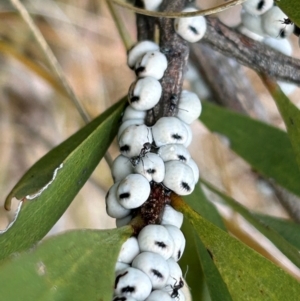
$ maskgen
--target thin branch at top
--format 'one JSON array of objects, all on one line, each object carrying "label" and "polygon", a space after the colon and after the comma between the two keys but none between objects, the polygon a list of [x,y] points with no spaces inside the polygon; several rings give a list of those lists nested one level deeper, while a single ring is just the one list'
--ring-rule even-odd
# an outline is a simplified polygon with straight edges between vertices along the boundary
[{"label": "thin branch at top", "polygon": [[235,58],[240,63],[258,72],[263,73],[274,79],[290,82],[300,85],[300,60],[285,55],[273,49],[262,43],[255,41],[240,33],[228,27],[215,18],[207,17],[207,30],[205,35],[201,42],[209,45],[226,56]]},{"label": "thin branch at top", "polygon": [[223,4],[214,7],[209,9],[194,11],[196,12],[184,12],[186,13],[178,12],[160,12],[150,11],[145,9],[139,8],[125,2],[124,1],[126,0],[108,0],[113,2],[118,5],[131,10],[138,14],[156,17],[172,18],[185,17],[201,16],[209,15],[221,12],[234,6],[242,3],[246,1],[247,0],[233,0]]}]

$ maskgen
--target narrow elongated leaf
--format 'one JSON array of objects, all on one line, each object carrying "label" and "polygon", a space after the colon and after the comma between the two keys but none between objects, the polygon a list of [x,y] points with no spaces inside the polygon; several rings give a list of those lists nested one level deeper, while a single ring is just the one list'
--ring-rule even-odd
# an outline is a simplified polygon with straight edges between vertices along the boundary
[{"label": "narrow elongated leaf", "polygon": [[121,102],[111,108],[61,144],[52,150],[31,167],[14,188],[7,198],[7,205],[13,196],[23,201],[14,223],[0,234],[0,260],[12,253],[29,247],[34,243],[42,239],[68,207],[71,202],[87,180],[105,153],[116,133],[118,122],[123,106],[124,102]]},{"label": "narrow elongated leaf", "polygon": [[299,184],[300,174],[292,147],[287,134],[276,128],[255,120],[243,115],[235,113],[220,107],[204,102],[203,105],[203,112],[201,116],[201,121],[211,130],[222,134],[228,137],[230,141],[230,147],[245,160],[255,169],[264,176],[274,179],[279,184],[299,196],[300,196],[300,186]]},{"label": "narrow elongated leaf", "polygon": [[300,2],[297,0],[277,0],[275,1],[277,5],[278,6],[279,6],[292,21],[299,26],[300,26]]},{"label": "narrow elongated leaf", "polygon": [[228,288],[233,300],[238,301],[244,300],[271,301],[275,301],[298,300],[300,292],[300,283],[291,276],[268,260],[222,230],[206,220],[194,211],[177,196],[172,196],[172,204],[175,209],[182,211],[192,224],[197,234],[207,249],[209,249],[215,264]]},{"label": "narrow elongated leaf", "polygon": [[193,229],[190,223],[184,218],[184,222],[181,228],[187,242],[183,255],[179,262],[181,268],[184,274],[192,296],[192,300],[203,301],[207,301],[207,295],[208,293],[201,265],[198,257],[194,239],[193,236]]},{"label": "narrow elongated leaf", "polygon": [[281,90],[279,86],[274,82],[263,76],[263,81],[271,94],[275,102],[287,128],[288,135],[290,139],[296,158],[298,165],[298,170],[300,166],[300,111],[289,99]]},{"label": "narrow elongated leaf", "polygon": [[203,181],[204,184],[212,191],[221,197],[226,204],[230,207],[236,212],[240,214],[252,225],[271,241],[279,250],[297,266],[300,267],[300,255],[298,250],[280,235],[278,233],[262,223],[254,216],[243,206],[230,197],[221,192],[217,189],[208,183]]},{"label": "narrow elongated leaf", "polygon": [[226,228],[220,215],[215,207],[212,203],[208,201],[200,185],[201,184],[197,184],[192,194],[184,197],[184,200],[197,212],[211,222],[226,232]]},{"label": "narrow elongated leaf", "polygon": [[222,278],[211,257],[209,249],[206,249],[199,237],[195,232],[195,230],[192,231],[194,238],[195,244],[202,268],[205,279],[209,290],[210,296],[212,301],[233,301],[230,295],[227,287]]},{"label": "narrow elongated leaf", "polygon": [[274,217],[260,214],[252,214],[268,227],[272,229],[281,235],[287,241],[298,249],[300,250],[300,225],[293,222],[289,220]]},{"label": "narrow elongated leaf", "polygon": [[95,300],[111,301],[114,285],[114,267],[122,244],[132,233],[132,227],[126,227],[118,229],[101,231],[99,230],[81,230],[71,231],[61,235],[50,238],[41,243],[35,250],[20,254],[12,260],[5,261],[0,267],[0,272],[1,300],[6,301],[15,300],[30,301],[34,300],[45,301],[49,301],[68,300],[77,301],[87,300],[91,301]]}]

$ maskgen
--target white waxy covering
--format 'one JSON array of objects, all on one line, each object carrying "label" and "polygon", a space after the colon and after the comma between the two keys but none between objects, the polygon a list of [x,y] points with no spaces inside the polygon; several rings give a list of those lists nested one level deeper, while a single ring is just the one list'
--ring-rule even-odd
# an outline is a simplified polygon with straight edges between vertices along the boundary
[{"label": "white waxy covering", "polygon": [[142,0],[144,4],[144,8],[147,10],[152,11],[157,11],[162,2],[162,0]]},{"label": "white waxy covering", "polygon": [[121,123],[121,124],[118,130],[117,138],[119,139],[122,134],[125,130],[126,129],[130,126],[133,125],[138,125],[136,126],[144,124],[144,120],[142,119],[130,119],[128,120],[127,120]]},{"label": "white waxy covering", "polygon": [[192,92],[186,91],[188,90],[183,90],[180,97],[178,105],[178,112],[177,117],[181,120],[187,124],[191,124],[194,121],[199,118],[200,114],[201,114],[202,108],[200,100],[196,94]]},{"label": "white waxy covering", "polygon": [[182,271],[180,267],[176,261],[172,258],[171,258],[167,260],[167,262],[169,267],[169,271],[170,275],[168,279],[166,288],[169,288],[179,284],[183,277],[182,276]]},{"label": "white waxy covering", "polygon": [[146,111],[135,110],[132,106],[129,105],[125,110],[122,118],[122,122],[124,122],[131,119],[140,119],[144,120],[146,116]]},{"label": "white waxy covering", "polygon": [[263,43],[280,52],[288,56],[291,56],[293,51],[292,46],[289,40],[287,39],[278,39],[270,37],[268,37],[263,40]]},{"label": "white waxy covering", "polygon": [[193,159],[190,159],[186,164],[191,167],[191,169],[193,170],[194,180],[196,184],[198,182],[200,173],[199,174],[199,169],[196,163]]},{"label": "white waxy covering", "polygon": [[163,212],[161,224],[164,225],[172,225],[178,228],[181,228],[183,221],[183,215],[182,213],[175,210],[172,206],[168,205],[166,205]]},{"label": "white waxy covering", "polygon": [[133,69],[135,65],[139,58],[143,56],[145,54],[150,51],[155,51],[159,50],[159,46],[155,43],[152,41],[146,40],[138,43],[128,52],[127,61],[128,66],[132,69]]},{"label": "white waxy covering", "polygon": [[107,213],[110,217],[117,218],[122,218],[130,214],[130,210],[129,209],[125,209],[118,201],[117,195],[117,191],[119,184],[119,182],[117,182],[111,187],[107,194],[105,199],[106,203],[106,209]]},{"label": "white waxy covering", "polygon": [[138,236],[138,241],[140,250],[145,252],[147,251],[156,253],[161,255],[164,259],[168,259],[172,256],[174,248],[174,243],[169,233],[165,227],[161,225],[148,225],[143,228],[140,232]]},{"label": "white waxy covering", "polygon": [[150,295],[145,301],[172,301],[175,299],[172,299],[170,295],[166,292],[161,290],[153,290]]},{"label": "white waxy covering", "polygon": [[136,237],[130,237],[124,242],[121,248],[117,261],[126,263],[130,264],[133,260],[140,252],[139,246]]},{"label": "white waxy covering", "polygon": [[143,252],[138,255],[134,259],[132,263],[132,267],[136,268],[142,271],[150,278],[152,285],[153,289],[160,289],[164,287],[169,277],[169,269],[167,261],[160,255],[156,253],[150,252]]},{"label": "white waxy covering", "polygon": [[257,34],[253,32],[247,28],[241,23],[236,29],[241,33],[250,38],[256,41],[261,42],[263,41],[264,37],[261,35]]},{"label": "white waxy covering", "polygon": [[247,28],[249,31],[253,32],[258,35],[263,37],[264,36],[266,35],[262,27],[262,20],[260,16],[254,15],[251,14],[245,11],[242,11],[241,16],[242,23],[246,29]]},{"label": "white waxy covering", "polygon": [[249,0],[242,3],[242,7],[249,13],[255,15],[261,15],[268,11],[272,6],[273,6],[274,2],[273,0]]},{"label": "white waxy covering", "polygon": [[132,215],[128,215],[128,216],[121,218],[117,218],[116,221],[116,227],[119,228],[125,226],[131,221],[132,217]]},{"label": "white waxy covering", "polygon": [[148,52],[136,62],[135,68],[135,72],[138,77],[152,77],[158,80],[162,78],[166,69],[167,69],[168,64],[167,59],[165,55],[159,51],[151,51],[149,52]]},{"label": "white waxy covering", "polygon": [[153,77],[147,76],[148,77],[141,78],[134,82],[130,87],[128,97],[129,102],[131,107],[135,109],[135,110],[139,110],[143,111],[151,109],[158,103],[162,93],[162,89],[161,85],[159,81]]},{"label": "white waxy covering", "polygon": [[120,151],[124,156],[131,158],[135,156],[139,156],[142,149],[145,143],[152,143],[153,139],[152,137],[151,130],[146,125],[142,125],[136,126],[137,125],[132,125],[128,127],[127,127],[121,135],[119,139],[119,143]]},{"label": "white waxy covering", "polygon": [[294,24],[284,24],[283,20],[288,18],[288,17],[279,7],[275,6],[274,6],[269,10],[261,17],[262,21],[262,27],[264,32],[271,37],[279,39],[282,38],[286,38],[292,34],[294,29]]},{"label": "white waxy covering", "polygon": [[144,176],[149,182],[153,181],[159,183],[163,181],[165,173],[165,167],[164,163],[162,159],[159,155],[152,153],[147,153],[140,161],[138,165],[136,165],[135,169],[134,169],[136,173],[138,173]]},{"label": "white waxy covering", "polygon": [[147,179],[143,176],[139,174],[130,174],[120,182],[117,191],[117,195],[119,203],[125,208],[129,209],[133,209],[139,207],[146,201],[150,194],[150,185]]},{"label": "white waxy covering", "polygon": [[184,144],[182,144],[186,147],[187,147],[191,144],[193,136],[192,131],[190,125],[187,124],[183,122],[184,127],[186,128],[187,134],[187,138]]},{"label": "white waxy covering", "polygon": [[122,180],[127,176],[132,173],[133,173],[133,167],[128,157],[122,156],[124,155],[119,155],[113,162],[111,170],[112,175],[114,182],[118,182]]},{"label": "white waxy covering", "polygon": [[115,273],[117,274],[118,272],[127,268],[131,266],[130,265],[126,263],[120,262],[116,262],[115,269]]},{"label": "white waxy covering", "polygon": [[180,260],[180,259],[183,254],[185,247],[186,241],[184,236],[180,229],[175,226],[171,225],[165,225],[165,227],[168,231],[172,238],[174,243],[174,252],[173,250],[172,258],[176,261]]},{"label": "white waxy covering", "polygon": [[158,153],[164,162],[170,161],[173,160],[178,160],[184,162],[188,162],[191,158],[191,156],[189,152],[186,148],[186,147],[180,144],[167,144],[169,145],[164,145],[159,148]]},{"label": "white waxy covering", "polygon": [[151,282],[149,278],[146,274],[139,270],[134,268],[129,267],[125,269],[118,272],[116,276],[115,285],[115,289],[114,291],[116,295],[125,296],[130,296],[134,298],[139,301],[143,301],[150,295],[152,288]]},{"label": "white waxy covering", "polygon": [[[194,43],[200,41],[203,37],[206,31],[207,27],[205,18],[202,16],[195,16],[197,17],[192,17],[178,18],[174,20],[174,27],[176,32],[185,40],[189,42]],[[193,12],[198,10],[190,7],[185,9],[181,12]]]},{"label": "white waxy covering", "polygon": [[169,161],[165,163],[165,177],[163,183],[165,186],[179,195],[186,195],[191,194],[194,189],[195,184],[193,171],[190,166],[182,162],[178,161]]},{"label": "white waxy covering", "polygon": [[188,137],[188,133],[187,129],[182,121],[175,117],[162,117],[153,125],[152,130],[153,138],[155,142],[156,146],[160,147],[166,144],[183,144],[187,142]]}]

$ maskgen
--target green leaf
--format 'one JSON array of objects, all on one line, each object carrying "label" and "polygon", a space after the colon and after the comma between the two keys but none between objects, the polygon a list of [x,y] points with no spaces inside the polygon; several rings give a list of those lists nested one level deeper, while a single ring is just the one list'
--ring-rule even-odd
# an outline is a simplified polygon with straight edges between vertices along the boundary
[{"label": "green leaf", "polygon": [[300,26],[300,4],[299,0],[275,0],[276,3],[292,21],[299,26]]},{"label": "green leaf", "polygon": [[220,228],[225,231],[227,231],[222,219],[219,213],[213,204],[208,200],[207,199],[200,185],[201,184],[197,184],[192,194],[184,197],[184,199],[193,209],[194,210],[202,216]]},{"label": "green leaf", "polygon": [[259,214],[252,214],[268,227],[272,229],[278,233],[283,237],[292,245],[296,247],[296,248],[300,250],[300,225],[292,221],[280,218]]},{"label": "green leaf", "polygon": [[194,227],[198,236],[204,244],[206,248],[210,250],[213,260],[230,292],[232,299],[236,301],[247,300],[282,301],[299,299],[300,289],[300,283],[295,279],[284,271],[262,256],[225,232],[203,218],[177,197],[172,199],[172,206],[177,210],[181,210]]},{"label": "green leaf", "polygon": [[189,287],[192,296],[192,300],[203,301],[207,301],[207,296],[208,292],[207,289],[207,285],[205,282],[203,273],[201,265],[198,257],[194,239],[193,234],[193,228],[185,217],[181,230],[185,237],[187,243],[182,257],[178,263],[179,263],[182,270],[185,275],[185,279]]},{"label": "green leaf", "polygon": [[300,267],[300,255],[298,249],[293,246],[275,231],[270,228],[261,222],[254,216],[243,206],[230,197],[221,192],[210,184],[204,181],[202,181],[208,188],[222,198],[223,201],[231,208],[242,216],[253,226],[258,230],[274,244],[279,250],[297,266]]},{"label": "green leaf", "polygon": [[254,120],[246,116],[232,112],[223,108],[204,102],[203,105],[203,111],[201,117],[201,121],[211,130],[223,134],[229,138],[231,148],[254,168],[264,176],[274,179],[277,183],[299,196],[300,196],[300,186],[299,184],[300,174],[292,147],[287,134],[280,130],[259,121]]},{"label": "green leaf", "polygon": [[34,250],[18,254],[11,260],[5,261],[0,267],[1,300],[6,301],[15,300],[30,301],[35,300],[44,301],[73,300],[71,301],[94,300],[111,301],[114,284],[114,267],[122,244],[133,232],[131,227],[124,227],[122,228],[102,231],[96,230],[81,230],[71,231],[64,234],[49,238],[43,242]]},{"label": "green leaf", "polygon": [[211,257],[209,249],[206,249],[204,245],[195,232],[195,230],[192,230],[197,251],[202,268],[205,279],[209,290],[210,296],[212,301],[233,301],[230,295],[227,287],[222,278]]},{"label": "green leaf", "polygon": [[14,252],[26,249],[36,242],[43,238],[61,216],[87,180],[105,153],[116,134],[119,119],[125,102],[123,101],[115,105],[61,144],[52,150],[31,167],[12,190],[7,199],[7,205],[13,196],[23,200],[22,205],[14,222],[11,226],[0,234],[0,260]]},{"label": "green leaf", "polygon": [[268,89],[274,100],[287,128],[288,135],[290,139],[298,165],[298,170],[300,166],[300,111],[289,99],[281,90],[279,86],[274,82],[265,77],[262,77],[265,85]]}]

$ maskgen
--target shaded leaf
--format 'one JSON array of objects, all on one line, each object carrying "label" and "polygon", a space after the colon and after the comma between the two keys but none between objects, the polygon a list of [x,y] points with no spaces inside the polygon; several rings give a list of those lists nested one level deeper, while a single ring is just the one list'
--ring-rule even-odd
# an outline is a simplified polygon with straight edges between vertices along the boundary
[{"label": "shaded leaf", "polygon": [[260,214],[253,214],[254,216],[267,226],[272,229],[278,233],[283,237],[292,245],[296,247],[296,248],[300,250],[300,225],[289,220]]},{"label": "shaded leaf", "polygon": [[179,262],[178,262],[182,270],[185,275],[185,279],[190,289],[191,294],[193,300],[202,301],[207,301],[207,293],[208,295],[207,286],[203,274],[202,268],[198,257],[194,239],[193,236],[193,229],[189,222],[184,218],[184,222],[181,228],[187,242],[183,255]]},{"label": "shaded leaf", "polygon": [[300,26],[300,4],[299,0],[276,0],[275,2],[293,22],[299,26]]},{"label": "shaded leaf", "polygon": [[294,278],[265,258],[239,241],[200,216],[199,214],[194,211],[177,196],[172,195],[172,206],[176,209],[184,213],[185,217],[189,219],[199,237],[211,254],[214,262],[228,288],[233,300],[239,301],[243,300],[272,301],[298,300],[300,292],[300,283]]},{"label": "shaded leaf", "polygon": [[210,184],[205,181],[202,181],[208,188],[222,198],[223,201],[231,208],[242,216],[253,226],[258,230],[274,244],[279,250],[297,266],[300,267],[300,255],[298,250],[275,231],[259,221],[256,217],[251,214],[245,207],[230,197],[221,192]]},{"label": "shaded leaf", "polygon": [[279,184],[299,196],[300,196],[300,186],[299,184],[300,174],[292,147],[287,134],[283,131],[259,121],[257,121],[246,116],[232,112],[226,109],[204,102],[203,105],[203,112],[200,119],[210,130],[225,135],[230,141],[230,147],[245,160],[255,169],[264,176],[274,179]]},{"label": "shaded leaf", "polygon": [[34,250],[16,255],[12,260],[5,261],[0,267],[1,300],[18,300],[27,301],[37,300],[42,301],[47,300],[51,301],[62,300],[68,300],[77,301],[87,300],[91,301],[95,300],[111,301],[114,284],[114,267],[122,244],[132,233],[132,227],[126,227],[117,229],[101,231],[97,230],[81,230],[71,231],[64,234],[49,238],[43,242]]},{"label": "shaded leaf", "polygon": [[0,260],[12,253],[18,251],[28,248],[34,243],[43,238],[64,212],[87,180],[105,153],[116,133],[121,112],[123,109],[124,102],[122,101],[112,107],[103,114],[87,125],[71,137],[48,153],[30,168],[12,190],[7,199],[8,205],[12,197],[23,199],[22,206],[13,225],[0,234]]},{"label": "shaded leaf", "polygon": [[[263,77],[264,84],[265,84],[272,96],[283,119],[287,129],[288,135],[290,139],[296,158],[298,165],[298,170],[300,166],[300,111],[290,100],[281,90],[279,86],[276,83],[265,77]],[[299,178],[296,179],[299,180]]]},{"label": "shaded leaf", "polygon": [[201,184],[197,184],[192,194],[189,195],[184,197],[184,200],[197,212],[202,216],[226,232],[226,228],[221,217],[219,213],[213,204],[208,200],[207,199],[200,185]]},{"label": "shaded leaf", "polygon": [[203,272],[208,288],[210,295],[212,301],[231,301],[232,299],[229,292],[227,287],[222,278],[211,257],[210,250],[205,248],[204,244],[202,242],[199,237],[195,232],[195,230],[192,230],[197,251],[202,268]]}]

